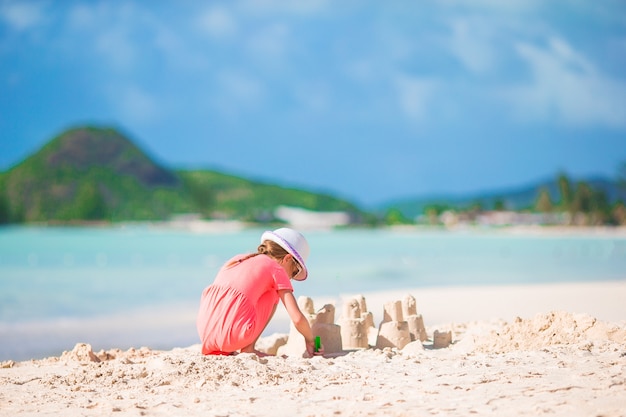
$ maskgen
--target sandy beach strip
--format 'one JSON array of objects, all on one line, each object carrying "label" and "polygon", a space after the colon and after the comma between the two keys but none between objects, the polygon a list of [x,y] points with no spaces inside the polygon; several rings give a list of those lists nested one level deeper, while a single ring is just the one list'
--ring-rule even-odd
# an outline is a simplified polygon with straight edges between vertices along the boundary
[{"label": "sandy beach strip", "polygon": [[[626,271],[624,271],[624,279],[616,281],[590,282],[575,282],[497,286],[465,286],[403,289],[364,294],[369,305],[379,310],[384,302],[400,298],[408,293],[416,298],[419,311],[423,314],[426,321],[433,323],[499,319],[512,319],[517,316],[528,317],[538,313],[556,310],[586,313],[602,320],[609,321],[626,320]],[[375,315],[381,312],[377,310],[372,310]],[[340,298],[339,303],[349,295]]]},{"label": "sandy beach strip", "polygon": [[[0,368],[0,416],[62,415],[73,416],[173,416],[426,416],[435,415],[456,416],[479,415],[508,416],[626,416],[626,280],[600,283],[577,283],[519,286],[415,289],[363,295],[378,324],[381,318],[382,304],[409,294],[414,296],[430,338],[436,330],[452,331],[453,342],[449,347],[436,349],[428,342],[413,342],[403,348],[365,349],[324,357],[258,357],[249,353],[226,357],[202,357],[197,344],[165,351],[148,348],[114,349],[94,351],[89,340],[78,340],[76,346],[57,357],[19,362],[3,361]],[[260,345],[272,340],[270,336],[263,339]],[[315,300],[316,306],[329,300]],[[280,310],[276,322],[282,320]]]}]

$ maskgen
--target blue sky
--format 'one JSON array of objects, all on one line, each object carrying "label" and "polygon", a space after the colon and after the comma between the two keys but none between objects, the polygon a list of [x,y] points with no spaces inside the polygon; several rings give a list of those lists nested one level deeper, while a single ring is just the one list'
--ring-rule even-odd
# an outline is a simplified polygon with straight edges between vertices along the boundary
[{"label": "blue sky", "polygon": [[626,2],[569,0],[379,1],[272,0],[212,1],[27,1],[0,0],[0,170],[7,170],[69,126],[92,124],[118,127],[162,164],[173,167],[215,169],[252,178],[332,193],[366,205],[402,197],[438,193],[464,193],[525,185],[564,172],[575,178],[597,175],[614,177],[626,156]]}]

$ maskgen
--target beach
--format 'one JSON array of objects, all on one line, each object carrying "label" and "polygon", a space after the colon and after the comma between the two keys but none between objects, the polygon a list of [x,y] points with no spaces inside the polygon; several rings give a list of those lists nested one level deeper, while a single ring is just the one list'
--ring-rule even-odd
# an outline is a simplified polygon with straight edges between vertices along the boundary
[{"label": "beach", "polygon": [[[168,351],[139,346],[129,349],[94,350],[89,340],[79,340],[60,356],[17,362],[10,360],[2,361],[0,371],[0,415],[133,416],[364,416],[479,415],[626,416],[626,281],[479,287],[427,288],[363,294],[377,326],[381,322],[383,305],[409,294],[415,298],[418,312],[423,318],[428,340],[411,342],[401,349],[391,347],[356,349],[316,357],[239,355],[202,357],[199,345],[183,346]],[[435,331],[452,333],[452,344],[437,349],[431,341]],[[284,335],[264,336],[257,345],[262,348]],[[274,320],[278,325],[286,319],[280,307]],[[315,300],[316,307],[330,300]],[[343,307],[336,305],[338,320]]]}]

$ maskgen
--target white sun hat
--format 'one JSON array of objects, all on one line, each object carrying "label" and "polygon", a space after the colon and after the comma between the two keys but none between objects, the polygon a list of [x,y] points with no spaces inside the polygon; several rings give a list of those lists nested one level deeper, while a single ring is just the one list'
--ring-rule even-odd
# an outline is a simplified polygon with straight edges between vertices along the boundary
[{"label": "white sun hat", "polygon": [[288,228],[280,228],[273,231],[265,231],[261,237],[261,243],[267,240],[273,241],[279,245],[295,258],[301,267],[301,270],[293,279],[300,281],[305,280],[308,276],[308,270],[306,266],[306,261],[308,258],[310,250],[308,242],[303,235],[295,230]]}]

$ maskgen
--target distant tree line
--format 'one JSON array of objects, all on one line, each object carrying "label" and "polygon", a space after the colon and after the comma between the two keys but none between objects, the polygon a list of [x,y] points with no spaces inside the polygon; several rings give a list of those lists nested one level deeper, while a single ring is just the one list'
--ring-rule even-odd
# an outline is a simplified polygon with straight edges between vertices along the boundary
[{"label": "distant tree line", "polygon": [[0,192],[0,224],[6,224],[10,222],[11,221],[11,217],[10,208],[8,202],[8,200],[4,194],[4,193]]},{"label": "distant tree line", "polygon": [[[533,211],[544,213],[559,212],[568,214],[570,224],[587,225],[626,225],[626,209],[623,201],[619,200],[613,203],[610,202],[608,197],[603,190],[594,189],[591,185],[584,181],[573,183],[566,175],[562,174],[557,179],[559,194],[559,201],[553,202],[547,189],[543,188],[540,190]],[[624,180],[620,180],[620,186],[624,186]]]},{"label": "distant tree line", "polygon": [[[516,208],[517,212],[552,214],[564,214],[568,224],[573,225],[626,225],[626,209],[625,202],[621,199],[611,202],[605,191],[600,189],[596,189],[586,181],[573,182],[566,174],[558,174],[557,180],[558,195],[554,199],[547,186],[539,189],[534,204],[530,207]],[[501,199],[496,199],[491,203],[491,207],[485,207],[485,203],[477,201],[464,207],[460,207],[446,204],[433,204],[426,206],[424,210],[423,221],[429,224],[441,224],[441,214],[448,212],[453,212],[466,221],[471,222],[476,219],[478,215],[487,211],[506,211],[505,202]],[[389,209],[381,220],[388,225],[415,224],[416,220],[405,217],[399,209]],[[626,195],[626,162],[621,164],[618,172],[617,183],[622,195]]]}]

